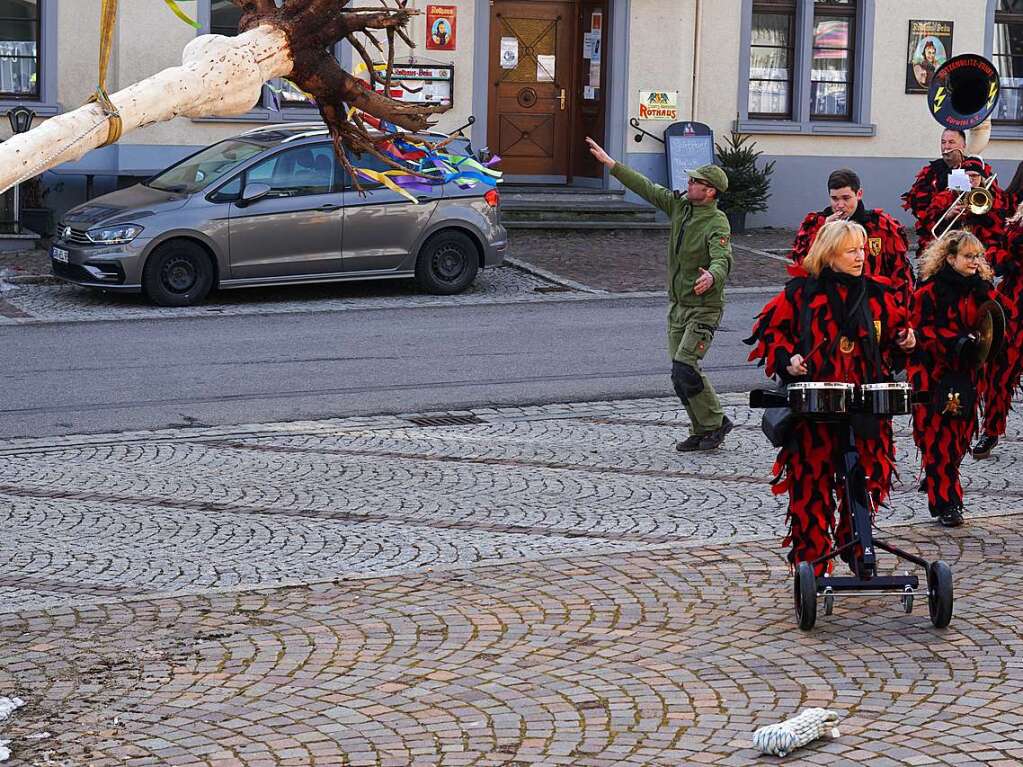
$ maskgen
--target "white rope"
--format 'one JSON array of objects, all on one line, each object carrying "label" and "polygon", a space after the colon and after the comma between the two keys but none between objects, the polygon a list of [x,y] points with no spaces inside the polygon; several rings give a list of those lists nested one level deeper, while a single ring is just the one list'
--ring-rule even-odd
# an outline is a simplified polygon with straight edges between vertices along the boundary
[{"label": "white rope", "polygon": [[753,735],[753,746],[765,754],[783,757],[795,749],[806,745],[826,735],[836,739],[839,735],[837,724],[839,720],[838,714],[830,710],[819,708],[810,708],[781,723],[764,726],[755,731]]}]

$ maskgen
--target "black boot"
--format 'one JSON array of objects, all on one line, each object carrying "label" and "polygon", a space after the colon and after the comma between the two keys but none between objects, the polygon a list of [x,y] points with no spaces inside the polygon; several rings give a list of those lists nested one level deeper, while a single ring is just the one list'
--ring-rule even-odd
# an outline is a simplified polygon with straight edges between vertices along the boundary
[{"label": "black boot", "polygon": [[978,441],[971,451],[974,459],[977,460],[988,458],[998,442],[998,437],[985,434]]},{"label": "black boot", "polygon": [[941,509],[939,517],[939,521],[942,526],[949,527],[958,527],[964,525],[964,520],[963,513],[964,509],[961,503],[954,503],[954,502]]},{"label": "black boot", "polygon": [[679,452],[689,452],[699,450],[701,449],[701,443],[705,435],[698,435],[694,434],[686,439],[675,443],[675,449]]},{"label": "black boot", "polygon": [[713,450],[720,446],[723,442],[726,435],[734,428],[734,424],[727,416],[723,416],[722,424],[716,429],[704,436],[700,444],[700,449],[705,450]]}]

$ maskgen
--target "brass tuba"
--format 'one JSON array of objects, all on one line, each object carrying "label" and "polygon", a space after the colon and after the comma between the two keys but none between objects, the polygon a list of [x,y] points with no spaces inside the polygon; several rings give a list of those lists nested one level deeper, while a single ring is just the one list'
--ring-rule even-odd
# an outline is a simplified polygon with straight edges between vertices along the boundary
[{"label": "brass tuba", "polygon": [[946,128],[965,131],[980,125],[995,110],[1000,92],[1000,80],[998,72],[990,61],[977,54],[961,54],[948,60],[935,71],[928,94],[928,104],[930,113],[934,119]]}]

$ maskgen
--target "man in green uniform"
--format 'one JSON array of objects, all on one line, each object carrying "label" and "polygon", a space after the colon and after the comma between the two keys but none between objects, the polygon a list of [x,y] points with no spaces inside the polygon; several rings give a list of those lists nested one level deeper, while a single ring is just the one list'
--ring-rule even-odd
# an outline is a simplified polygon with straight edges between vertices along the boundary
[{"label": "man in green uniform", "polygon": [[596,159],[611,169],[611,173],[628,188],[667,214],[671,220],[668,260],[668,289],[670,302],[668,318],[668,347],[673,364],[671,377],[675,391],[687,410],[691,423],[690,437],[675,444],[680,452],[716,449],[734,425],[725,415],[711,383],[700,367],[719,325],[724,306],[724,288],[733,260],[727,216],[717,208],[717,196],[728,188],[727,174],[718,166],[706,165],[689,172],[688,195],[678,195],[613,159],[592,139],[586,138],[590,151]]}]

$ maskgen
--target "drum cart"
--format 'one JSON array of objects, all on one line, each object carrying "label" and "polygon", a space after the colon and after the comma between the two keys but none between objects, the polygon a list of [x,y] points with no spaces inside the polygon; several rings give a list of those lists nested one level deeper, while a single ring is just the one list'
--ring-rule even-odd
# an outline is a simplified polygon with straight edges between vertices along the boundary
[{"label": "drum cart", "polygon": [[[875,537],[871,514],[873,502],[867,491],[866,476],[857,451],[851,416],[856,412],[870,412],[857,396],[846,414],[830,414],[815,419],[829,421],[848,436],[839,461],[839,480],[843,485],[851,520],[851,538],[847,543],[813,562],[799,562],[793,580],[793,597],[796,616],[800,629],[810,631],[816,623],[818,598],[823,601],[825,614],[831,616],[836,595],[898,593],[903,611],[911,613],[920,585],[918,577],[908,572],[902,575],[878,575],[877,549],[924,569],[926,576],[926,593],[931,623],[938,628],[945,628],[951,620],[953,604],[953,582],[951,568],[943,561],[929,562]],[[850,550],[854,552],[852,566],[855,574],[847,576],[815,575],[816,566],[834,559]],[[791,399],[786,392],[755,390],[750,395],[750,406],[754,408],[773,408],[791,406]],[[920,402],[926,395],[913,396],[913,402]],[[799,413],[802,417],[815,418],[811,413]]]}]

